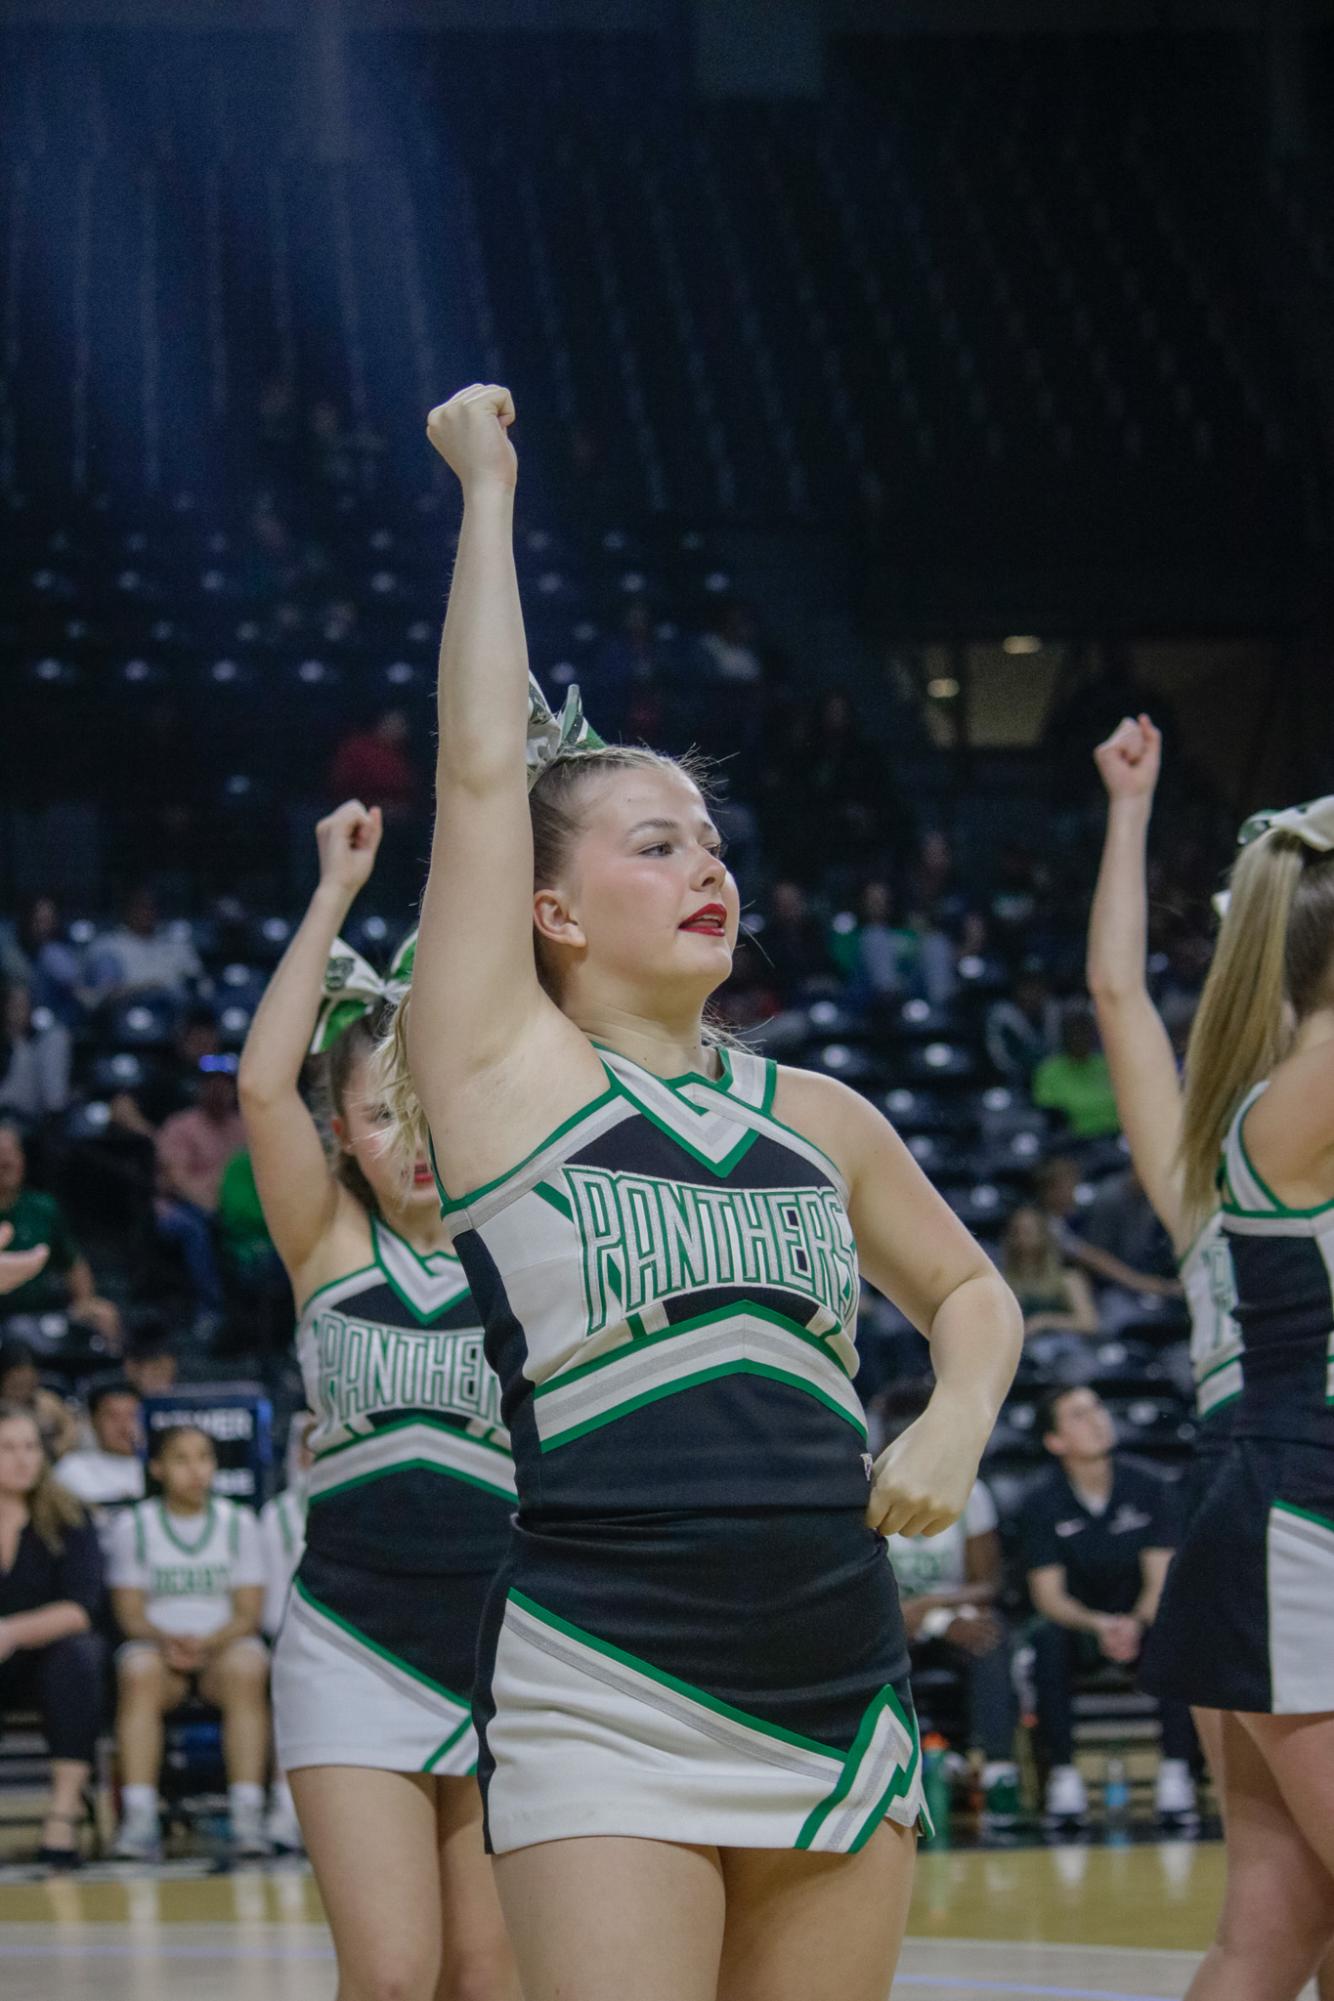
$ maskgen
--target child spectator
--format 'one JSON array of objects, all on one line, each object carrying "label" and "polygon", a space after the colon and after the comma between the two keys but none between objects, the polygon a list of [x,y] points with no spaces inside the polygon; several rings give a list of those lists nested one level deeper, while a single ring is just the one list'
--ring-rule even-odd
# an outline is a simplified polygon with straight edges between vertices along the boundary
[{"label": "child spectator", "polygon": [[262,1821],[269,1738],[267,1652],[259,1635],[265,1579],[258,1523],[251,1511],[213,1493],[218,1461],[212,1441],[196,1426],[170,1426],[158,1435],[150,1468],[163,1493],[121,1514],[113,1531],[108,1573],[116,1622],[126,1640],[117,1653],[118,1710],[117,1725],[125,1812],[113,1853],[122,1858],[151,1859],[160,1853],[159,1778],[163,1751],[163,1718],[196,1694],[221,1710],[234,1854],[247,1857],[270,1852]]}]

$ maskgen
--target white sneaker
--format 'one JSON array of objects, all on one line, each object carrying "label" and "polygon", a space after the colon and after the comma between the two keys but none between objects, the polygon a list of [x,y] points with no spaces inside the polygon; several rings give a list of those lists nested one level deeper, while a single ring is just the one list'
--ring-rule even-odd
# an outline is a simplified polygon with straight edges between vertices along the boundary
[{"label": "white sneaker", "polygon": [[1088,1809],[1087,1792],[1083,1778],[1075,1766],[1068,1764],[1052,1768],[1047,1785],[1045,1807],[1047,1817],[1054,1820],[1085,1819]]},{"label": "white sneaker", "polygon": [[111,1851],[112,1859],[122,1860],[153,1861],[160,1860],[162,1852],[160,1818],[156,1808],[128,1811],[123,1818]]},{"label": "white sneaker", "polygon": [[1178,1759],[1163,1759],[1160,1764],[1156,1781],[1155,1810],[1161,1818],[1189,1819],[1198,1817],[1196,1788],[1187,1763]]},{"label": "white sneaker", "polygon": [[272,1844],[264,1829],[262,1804],[235,1809],[231,1816],[230,1851],[233,1857],[240,1859],[265,1857],[272,1853]]},{"label": "white sneaker", "polygon": [[304,1852],[304,1841],[294,1807],[290,1797],[277,1799],[270,1809],[265,1826],[265,1832],[270,1845],[278,1851],[299,1854]]}]

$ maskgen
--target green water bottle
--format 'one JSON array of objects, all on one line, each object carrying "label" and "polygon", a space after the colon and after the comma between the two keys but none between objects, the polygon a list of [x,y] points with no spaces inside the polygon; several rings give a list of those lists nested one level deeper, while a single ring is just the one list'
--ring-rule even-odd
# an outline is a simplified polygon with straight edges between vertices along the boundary
[{"label": "green water bottle", "polygon": [[948,1760],[948,1745],[946,1739],[934,1731],[922,1741],[923,1794],[927,1815],[932,1824],[933,1831],[927,1838],[925,1845],[933,1849],[949,1848],[951,1841],[951,1785]]}]

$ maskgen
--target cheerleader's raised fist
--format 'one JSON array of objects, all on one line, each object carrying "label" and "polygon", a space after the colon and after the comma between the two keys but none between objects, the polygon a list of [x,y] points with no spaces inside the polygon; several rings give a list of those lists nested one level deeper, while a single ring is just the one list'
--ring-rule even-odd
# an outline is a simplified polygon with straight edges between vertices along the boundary
[{"label": "cheerleader's raised fist", "polygon": [[433,446],[458,477],[466,494],[487,487],[513,490],[517,482],[517,458],[507,432],[515,419],[515,407],[509,391],[497,384],[475,385],[461,391],[430,413],[426,432]]}]

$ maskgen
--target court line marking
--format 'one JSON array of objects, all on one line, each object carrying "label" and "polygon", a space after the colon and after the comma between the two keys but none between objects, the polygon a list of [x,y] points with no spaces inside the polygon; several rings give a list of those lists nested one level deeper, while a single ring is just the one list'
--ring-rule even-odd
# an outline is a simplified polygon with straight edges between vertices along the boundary
[{"label": "court line marking", "polygon": [[[159,1961],[242,1960],[279,1962],[330,1961],[334,1956],[331,1948],[307,1947],[257,1946],[230,1940],[213,1945],[143,1940],[83,1944],[72,1942],[3,1943],[5,1959],[41,1959],[152,1958]],[[1029,2001],[1168,2001],[1167,1997],[1104,1989],[1005,1981],[980,1981],[969,1975],[897,1975],[894,1986],[957,1991],[965,1980],[974,1993],[1025,1998]],[[956,1942],[939,1941],[944,1947]]]}]

